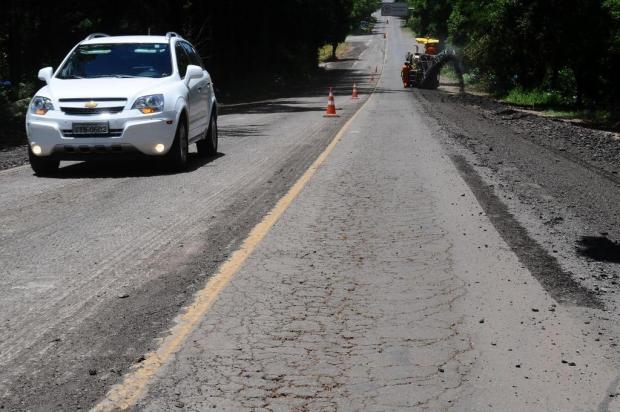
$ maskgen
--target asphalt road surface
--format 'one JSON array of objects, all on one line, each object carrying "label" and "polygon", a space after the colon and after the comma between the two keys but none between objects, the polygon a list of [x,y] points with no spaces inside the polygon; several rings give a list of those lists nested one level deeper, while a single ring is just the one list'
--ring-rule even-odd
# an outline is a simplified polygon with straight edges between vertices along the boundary
[{"label": "asphalt road surface", "polygon": [[[150,164],[64,163],[57,177],[35,178],[27,166],[0,171],[0,409],[17,410],[135,409],[140,410],[423,410],[596,411],[619,410],[616,282],[618,271],[613,246],[618,234],[617,200],[620,196],[613,163],[576,144],[558,148],[563,131],[574,138],[574,126],[545,123],[478,99],[437,91],[403,90],[399,75],[402,59],[413,43],[394,18],[380,23],[374,35],[352,37],[349,58],[330,64],[339,118],[323,118],[328,85],[277,99],[228,107],[220,119],[220,155],[205,162],[194,157],[186,174],[163,174]],[[362,93],[360,101],[349,98],[354,80]],[[603,149],[619,143],[598,133]],[[596,242],[609,246],[602,258],[596,258]]]}]

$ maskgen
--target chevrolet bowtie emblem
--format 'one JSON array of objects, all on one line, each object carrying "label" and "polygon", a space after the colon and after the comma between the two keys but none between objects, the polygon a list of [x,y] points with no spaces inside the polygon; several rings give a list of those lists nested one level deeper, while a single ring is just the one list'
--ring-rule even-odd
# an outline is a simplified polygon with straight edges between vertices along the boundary
[{"label": "chevrolet bowtie emblem", "polygon": [[84,104],[85,107],[91,109],[96,107],[99,105],[94,101],[90,101]]}]

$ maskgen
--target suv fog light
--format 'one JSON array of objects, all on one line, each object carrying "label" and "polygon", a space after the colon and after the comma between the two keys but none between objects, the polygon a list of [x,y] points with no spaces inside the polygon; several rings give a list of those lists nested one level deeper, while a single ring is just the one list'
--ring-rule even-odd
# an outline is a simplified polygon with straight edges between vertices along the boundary
[{"label": "suv fog light", "polygon": [[163,153],[164,149],[165,151],[165,147],[164,145],[160,143],[161,144],[156,144],[154,148],[157,153]]},{"label": "suv fog light", "polygon": [[38,145],[34,145],[33,144],[32,149],[33,154],[38,155],[40,155],[42,152],[42,148]]}]

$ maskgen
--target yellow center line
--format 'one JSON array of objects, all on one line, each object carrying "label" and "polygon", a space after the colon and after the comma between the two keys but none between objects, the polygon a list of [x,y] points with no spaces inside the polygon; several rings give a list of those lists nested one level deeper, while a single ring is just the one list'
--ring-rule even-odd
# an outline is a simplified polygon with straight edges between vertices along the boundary
[{"label": "yellow center line", "polygon": [[147,354],[144,360],[125,375],[122,382],[113,386],[106,395],[92,410],[97,412],[127,410],[134,406],[143,394],[151,380],[162,366],[179,350],[184,340],[204,317],[217,298],[273,226],[296,198],[345,134],[353,121],[371,99],[372,94],[366,101],[343,126],[326,148],[306,171],[277,203],[274,207],[252,230],[242,244],[208,281],[203,289],[196,293],[194,300],[184,313],[178,317],[175,324],[156,350]]}]

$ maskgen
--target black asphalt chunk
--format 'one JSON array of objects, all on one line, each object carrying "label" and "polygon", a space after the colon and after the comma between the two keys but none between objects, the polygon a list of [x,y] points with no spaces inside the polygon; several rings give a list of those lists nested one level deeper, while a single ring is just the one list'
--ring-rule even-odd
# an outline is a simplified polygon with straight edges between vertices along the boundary
[{"label": "black asphalt chunk", "polygon": [[578,254],[584,257],[601,262],[620,263],[620,244],[604,236],[584,236],[579,240],[577,242],[577,250]]}]

